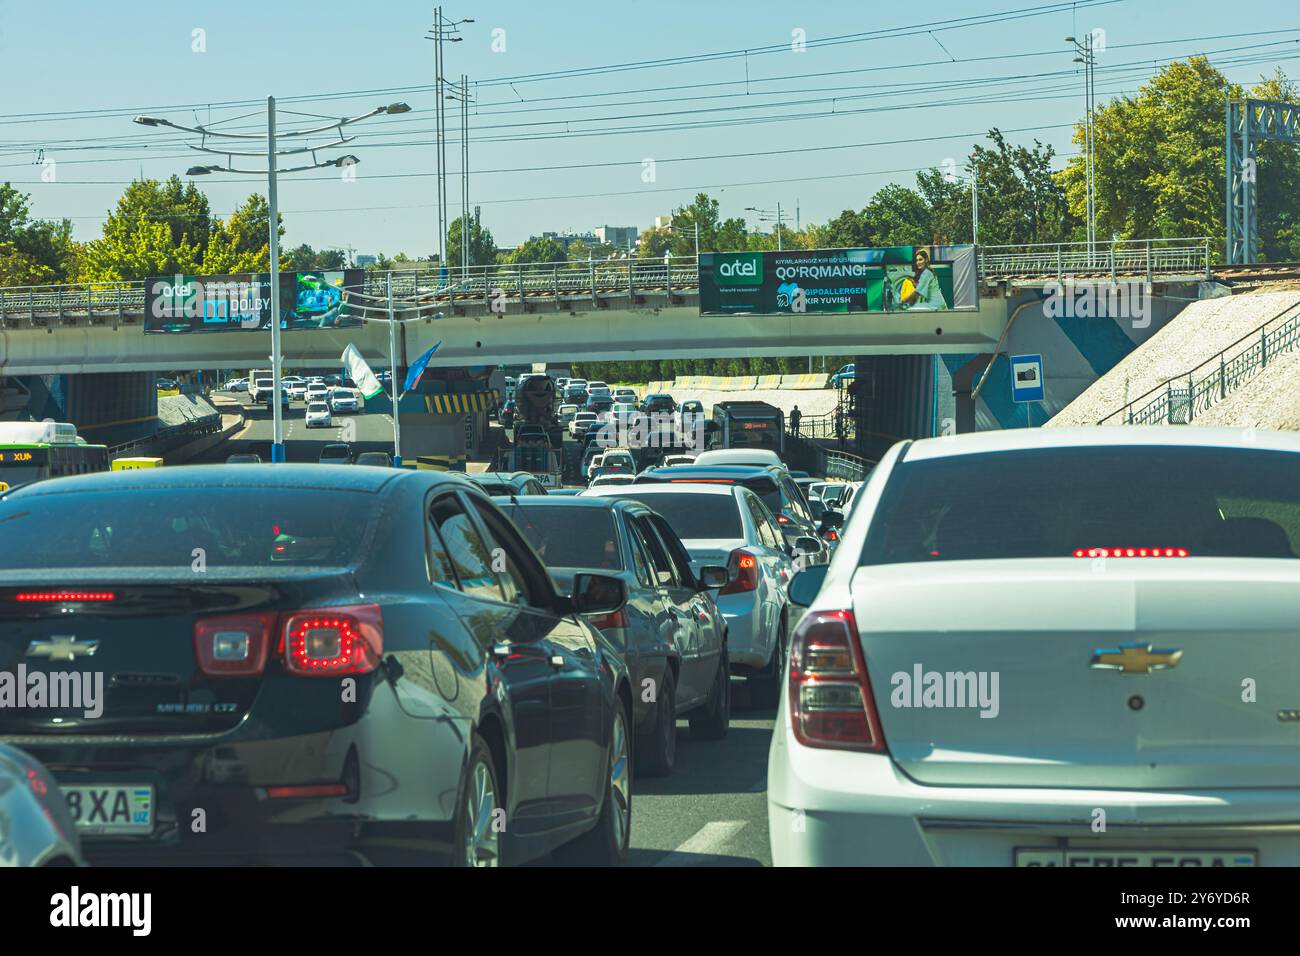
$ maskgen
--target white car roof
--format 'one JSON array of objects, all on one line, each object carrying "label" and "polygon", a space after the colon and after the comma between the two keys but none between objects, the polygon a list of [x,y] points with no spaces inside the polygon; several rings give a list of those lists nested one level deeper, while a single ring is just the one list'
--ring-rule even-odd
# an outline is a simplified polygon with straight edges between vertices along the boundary
[{"label": "white car roof", "polygon": [[[633,486],[638,494],[645,493],[649,494],[694,493],[702,493],[734,497],[738,490],[743,489],[742,485],[684,482],[673,483],[637,483]],[[588,494],[592,492],[590,488],[579,494]]]},{"label": "white car roof", "polygon": [[1159,445],[1171,446],[1235,448],[1300,452],[1300,433],[1234,428],[1213,428],[1161,426],[1092,426],[1071,428],[1031,428],[996,430],[918,440],[908,447],[902,461],[907,462],[963,455],[1044,448]]},{"label": "white car roof", "polygon": [[738,463],[747,464],[757,462],[764,464],[783,464],[779,456],[773,451],[766,449],[717,449],[702,452],[695,458],[695,463],[701,465],[720,465]]}]

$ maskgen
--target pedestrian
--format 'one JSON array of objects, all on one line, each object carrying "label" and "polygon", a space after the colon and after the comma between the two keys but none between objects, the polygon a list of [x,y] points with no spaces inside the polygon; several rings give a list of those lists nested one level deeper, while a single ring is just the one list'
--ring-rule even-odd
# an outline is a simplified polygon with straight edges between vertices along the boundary
[{"label": "pedestrian", "polygon": [[800,432],[800,423],[802,418],[802,414],[797,404],[793,408],[790,417],[792,435],[799,436]]}]

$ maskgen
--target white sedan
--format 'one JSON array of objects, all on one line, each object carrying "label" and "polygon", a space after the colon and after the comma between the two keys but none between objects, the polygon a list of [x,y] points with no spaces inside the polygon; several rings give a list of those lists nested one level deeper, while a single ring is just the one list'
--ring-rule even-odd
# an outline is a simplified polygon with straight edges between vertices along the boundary
[{"label": "white sedan", "polygon": [[316,427],[332,427],[332,416],[329,405],[323,401],[312,401],[307,406],[305,418],[305,427],[309,428]]},{"label": "white sedan", "polygon": [[871,472],[831,565],[802,570],[789,585],[790,599],[809,608],[793,637],[767,766],[769,832],[776,865],[1229,866],[1300,865],[1300,761],[1295,760],[1300,718],[1300,601],[1300,434],[1162,426],[1006,430],[899,443]]}]

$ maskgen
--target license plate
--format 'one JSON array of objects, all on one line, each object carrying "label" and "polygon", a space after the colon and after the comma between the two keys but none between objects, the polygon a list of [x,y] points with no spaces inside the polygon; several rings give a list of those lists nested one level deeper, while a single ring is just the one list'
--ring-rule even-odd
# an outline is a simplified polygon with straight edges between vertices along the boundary
[{"label": "license plate", "polygon": [[153,828],[155,803],[153,786],[149,785],[126,784],[120,785],[91,785],[61,785],[71,817],[79,832],[98,834],[149,833]]},{"label": "license plate", "polygon": [[1229,850],[1211,851],[1189,850],[1130,850],[1096,851],[1084,849],[1015,848],[1015,865],[1019,867],[1055,866],[1094,867],[1251,867],[1257,865],[1257,850]]}]

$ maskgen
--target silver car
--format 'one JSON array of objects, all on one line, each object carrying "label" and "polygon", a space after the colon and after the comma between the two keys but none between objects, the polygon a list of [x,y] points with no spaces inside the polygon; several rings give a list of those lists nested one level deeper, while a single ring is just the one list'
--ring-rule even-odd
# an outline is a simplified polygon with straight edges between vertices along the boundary
[{"label": "silver car", "polygon": [[638,775],[662,776],[671,772],[675,761],[677,718],[688,716],[692,738],[719,739],[728,734],[730,707],[727,623],[709,591],[726,583],[726,569],[720,566],[692,569],[690,558],[668,523],[651,509],[636,502],[573,497],[495,498],[545,563],[562,594],[570,592],[575,574],[589,572],[620,577],[627,586],[627,603],[618,612],[587,618],[625,661],[634,690],[635,762]]},{"label": "silver car", "polygon": [[62,791],[44,766],[22,750],[0,743],[0,867],[84,866],[78,835]]},{"label": "silver car", "polygon": [[583,496],[602,496],[636,500],[647,505],[664,517],[680,537],[691,558],[693,568],[721,564],[728,569],[728,582],[714,594],[727,624],[729,656],[733,673],[749,678],[753,700],[761,706],[775,705],[790,628],[798,622],[788,603],[786,587],[793,574],[796,555],[789,554],[778,524],[759,496],[741,485],[696,483],[672,484],[637,484],[630,486],[589,488]]}]

